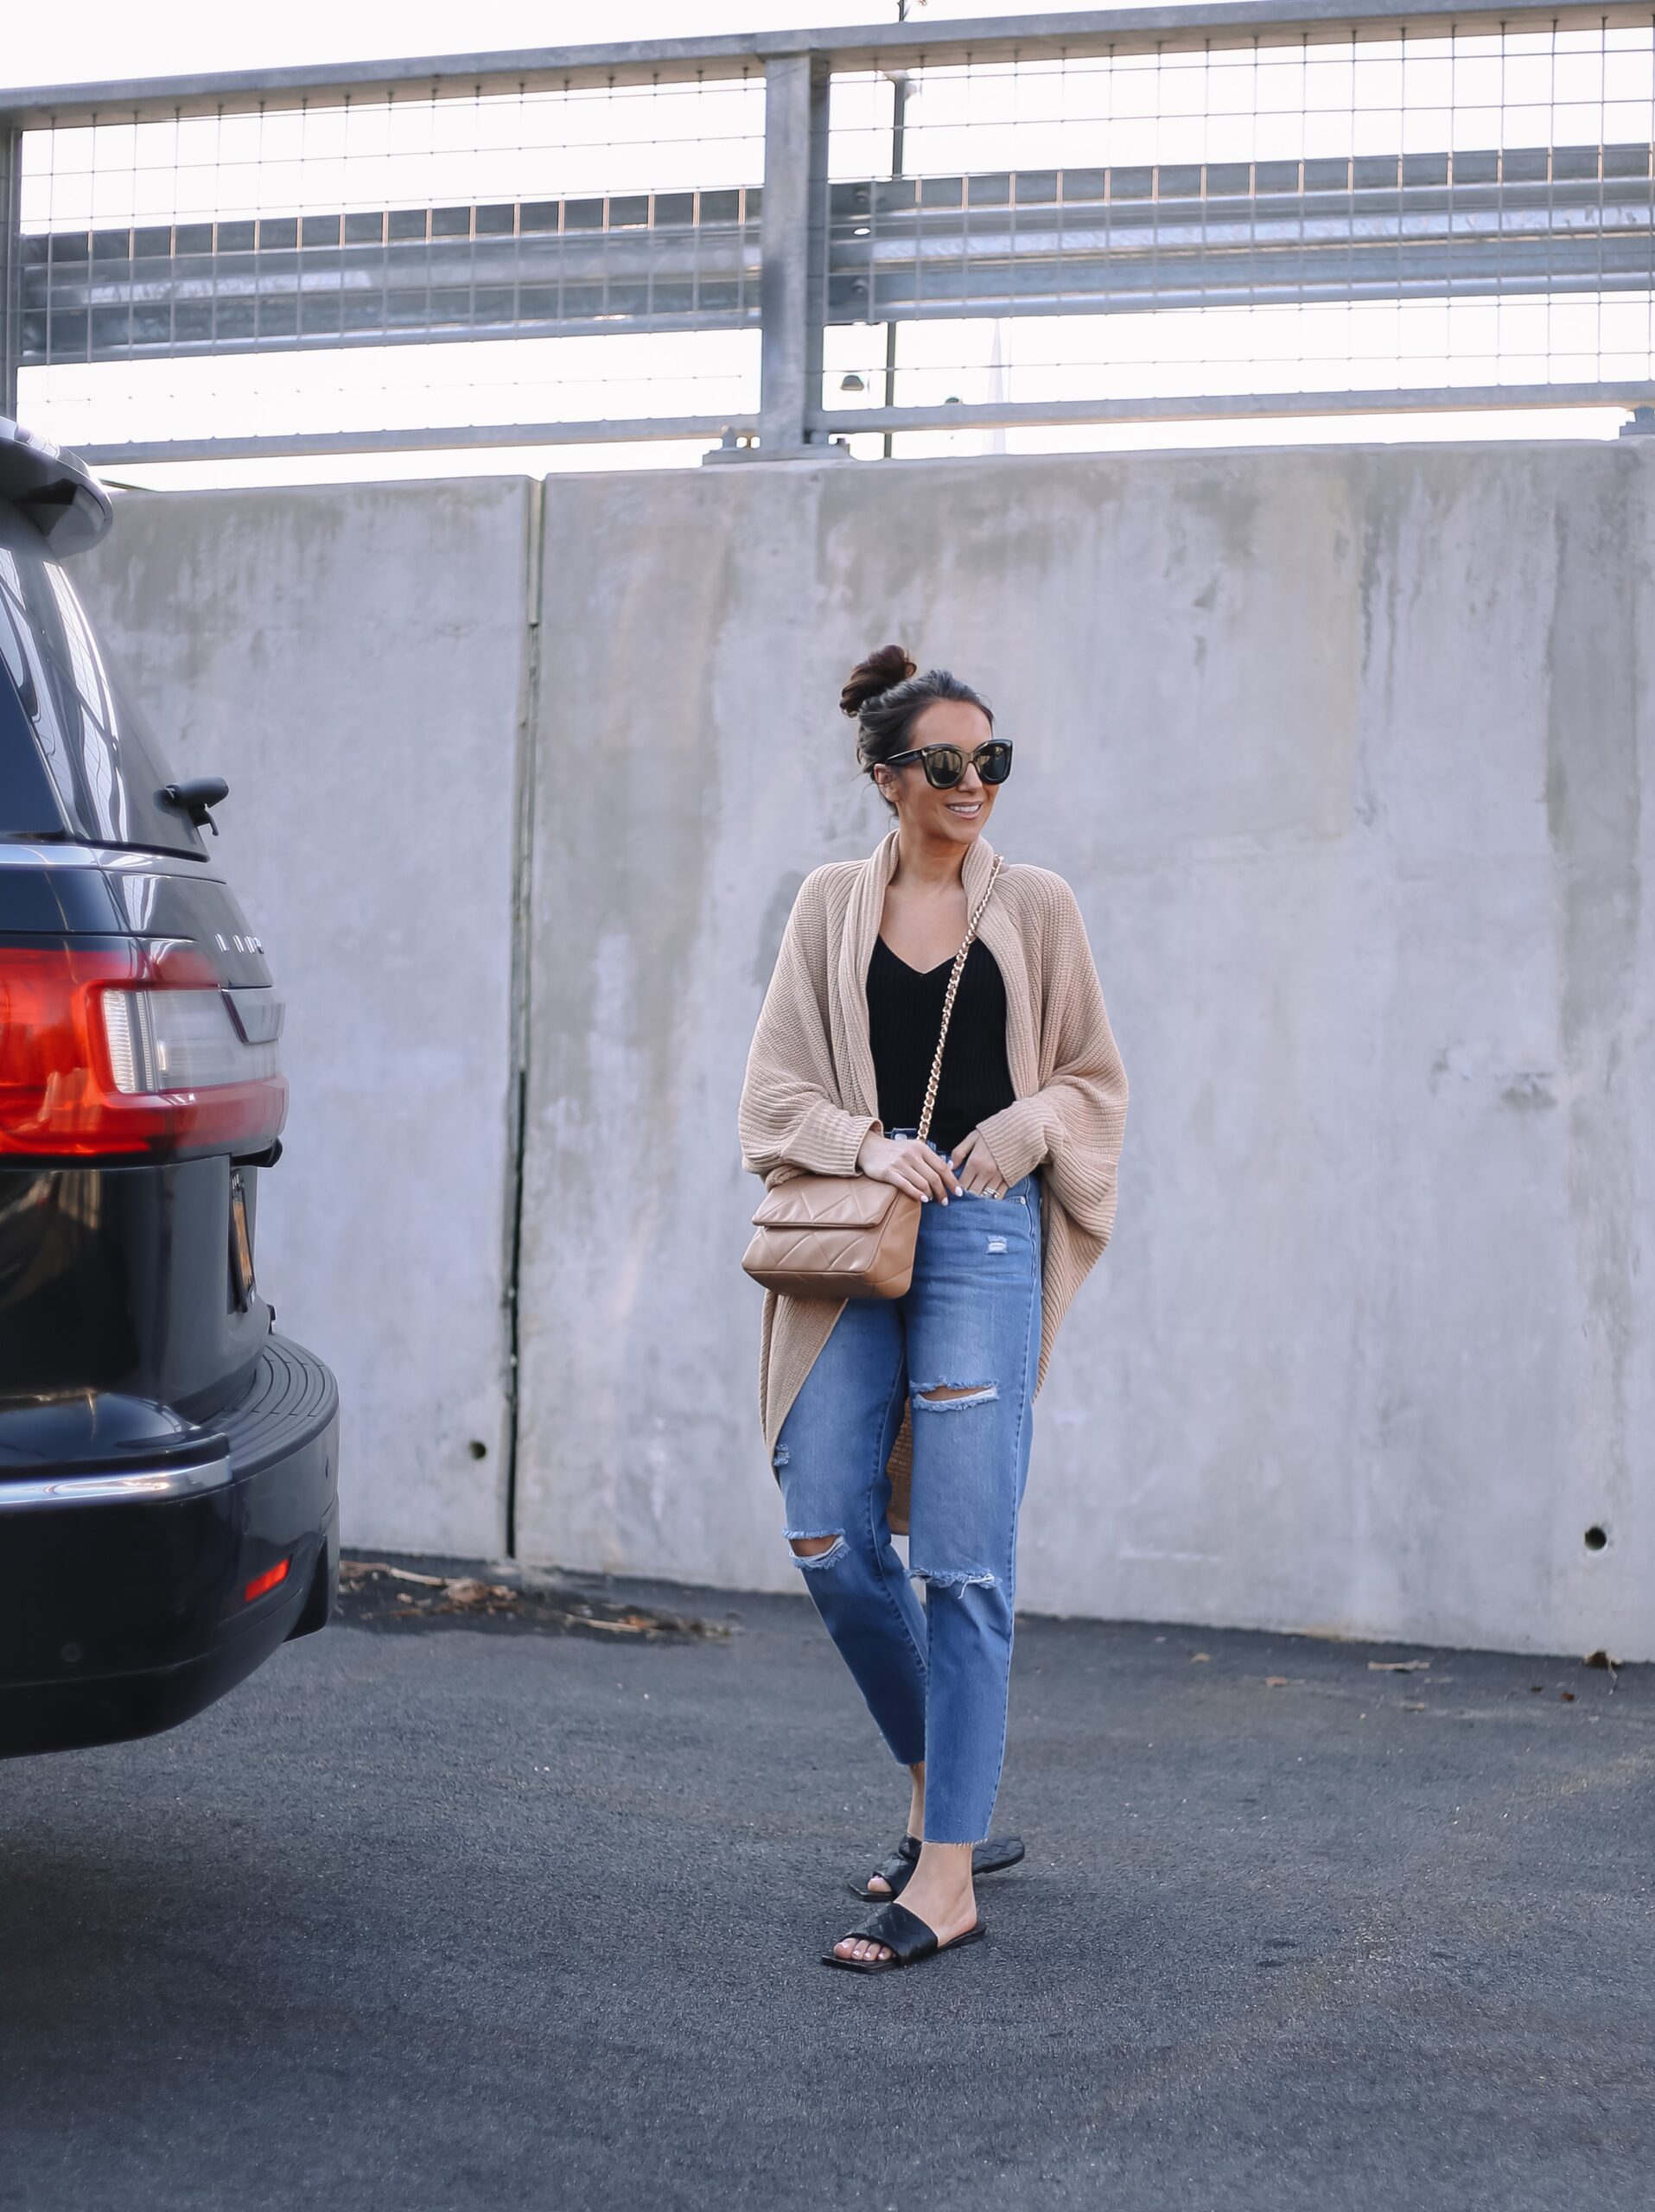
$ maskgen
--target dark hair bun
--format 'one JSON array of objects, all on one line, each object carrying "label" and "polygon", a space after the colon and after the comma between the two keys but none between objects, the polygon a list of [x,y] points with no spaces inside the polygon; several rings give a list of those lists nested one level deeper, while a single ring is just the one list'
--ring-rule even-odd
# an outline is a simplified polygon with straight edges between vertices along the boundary
[{"label": "dark hair bun", "polygon": [[849,716],[857,716],[866,702],[917,673],[917,665],[903,646],[893,644],[881,647],[857,665],[841,691],[841,710]]}]

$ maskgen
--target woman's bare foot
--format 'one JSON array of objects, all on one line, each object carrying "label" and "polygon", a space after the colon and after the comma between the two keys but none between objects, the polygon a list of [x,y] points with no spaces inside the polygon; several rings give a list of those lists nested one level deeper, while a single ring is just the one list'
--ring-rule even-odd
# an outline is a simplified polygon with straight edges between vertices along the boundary
[{"label": "woman's bare foot", "polygon": [[[922,1838],[924,1832],[925,1768],[922,1761],[910,1767],[911,1796],[906,1834]],[[889,1884],[879,1874],[869,1877],[866,1887],[869,1894],[879,1899],[893,1895]]]},{"label": "woman's bare foot", "polygon": [[[966,1933],[977,1923],[977,1911],[972,1885],[971,1844],[923,1843],[919,1863],[902,1893],[901,1903],[934,1931],[940,1948]],[[849,1960],[878,1961],[893,1956],[888,1948],[869,1938],[848,1936],[833,1945],[836,1955]]]}]

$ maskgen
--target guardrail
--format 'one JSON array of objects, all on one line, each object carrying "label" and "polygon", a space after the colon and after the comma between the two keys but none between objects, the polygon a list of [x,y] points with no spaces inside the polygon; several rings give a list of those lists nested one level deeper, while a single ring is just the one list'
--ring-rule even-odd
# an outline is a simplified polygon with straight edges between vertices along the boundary
[{"label": "guardrail", "polygon": [[[845,435],[961,427],[1504,406],[1641,405],[1655,400],[1655,22],[1651,7],[1531,10],[1429,1],[1407,10],[1219,3],[1083,15],[783,33],[0,92],[0,411],[16,413],[20,373],[137,363],[499,340],[757,332],[758,375],[746,406],[507,419],[88,442],[105,461],[714,435],[762,458],[798,454]],[[531,123],[550,141],[607,100],[762,86],[762,129],[717,149],[724,175],[633,190],[533,191]],[[1031,398],[1003,371],[974,397],[931,396],[897,359],[900,326],[1168,318],[1167,375],[1102,361],[1089,392],[1054,354]],[[1410,382],[1402,340],[1389,380],[1352,346],[1343,378],[1327,373],[1310,310],[1448,308],[1578,302],[1595,340],[1474,349],[1450,374]],[[468,156],[449,126],[471,117],[474,193],[411,198],[406,188]],[[829,335],[859,326],[879,335],[830,404]],[[189,202],[211,129],[214,194],[240,162],[251,181],[232,210]],[[1202,384],[1203,344],[1240,331],[1262,355]],[[980,143],[1005,162],[928,168],[932,146],[970,156]],[[394,188],[314,204],[331,175]],[[178,175],[170,203],[146,209],[170,143]],[[399,154],[397,131],[430,121],[431,150]],[[110,141],[130,149],[130,188],[111,189]],[[266,133],[297,124],[296,153],[267,154]],[[1650,303],[1643,343],[1624,313]],[[256,155],[232,134],[258,124]]]}]

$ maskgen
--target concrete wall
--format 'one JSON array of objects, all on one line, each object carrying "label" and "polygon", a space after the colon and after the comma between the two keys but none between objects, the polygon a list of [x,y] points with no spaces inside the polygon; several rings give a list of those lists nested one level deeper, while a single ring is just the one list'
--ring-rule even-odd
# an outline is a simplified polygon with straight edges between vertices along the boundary
[{"label": "concrete wall", "polygon": [[532,1556],[785,1588],[792,1577],[754,1424],[755,1297],[735,1273],[752,1195],[735,1168],[731,1128],[747,1038],[793,887],[811,864],[871,846],[882,813],[851,774],[836,689],[856,654],[893,635],[980,683],[1021,749],[993,830],[1001,849],[1060,869],[1079,892],[1134,1088],[1117,1243],[1072,1313],[1038,1418],[1021,1594],[1034,1609],[1385,1630],[1480,1643],[1650,1649],[1649,1273],[1637,1264],[1650,1219],[1652,969],[1645,902],[1652,599],[1646,456],[1620,449],[1505,448],[1015,461],[561,481],[549,495],[536,901],[519,1530]]},{"label": "concrete wall", "polygon": [[[1650,454],[1620,447],[1461,447],[792,467],[555,480],[547,486],[534,747],[517,1530],[525,1557],[753,1586],[795,1586],[755,1421],[757,1295],[737,1269],[755,1189],[739,1174],[732,1123],[748,1038],[793,889],[810,865],[870,848],[883,814],[852,772],[837,686],[858,653],[893,635],[978,682],[1021,749],[993,830],[1001,849],[1064,872],[1079,893],[1134,1089],[1116,1243],[1073,1309],[1039,1409],[1020,1595],[1028,1607],[1655,1656],[1655,1528],[1648,1479],[1652,1031],[1644,776],[1652,764]],[[499,1524],[492,1469],[428,1442],[410,1489],[381,1431],[400,1376],[457,1440],[449,1376],[493,1376],[508,1069],[509,806],[523,512],[507,486],[249,497],[130,503],[97,571],[117,629],[198,723],[203,682],[258,701],[268,747],[283,677],[235,675],[234,622],[266,597],[265,564],[320,612],[312,726],[284,738],[372,791],[358,721],[324,701],[333,659],[386,664],[385,573],[404,574],[429,623],[445,582],[468,610],[424,644],[406,834],[442,844],[436,809],[481,807],[462,938],[422,1018],[329,1022],[330,1052],[294,1062],[296,1156],[271,1179],[269,1234],[283,1310],[369,1390],[347,1467],[375,1541],[432,1543]],[[441,1154],[475,1142],[466,1196],[395,1173],[355,1200],[461,1340],[375,1303],[360,1251],[322,1230],[357,1175],[344,1101],[394,1090],[433,1020],[477,1080],[444,1097]],[[304,809],[278,812],[281,860],[229,857],[296,997],[330,1004],[333,902],[404,914],[409,865],[372,804],[301,885]],[[133,566],[222,533],[226,559],[185,601],[182,652]],[[322,577],[334,531],[356,549],[340,600]],[[475,537],[462,577],[442,532]]]},{"label": "concrete wall", "polygon": [[502,1548],[507,1436],[503,1244],[507,1186],[514,765],[525,676],[525,558],[532,495],[525,482],[124,497],[111,537],[74,569],[112,656],[133,680],[180,773],[223,772],[232,787],[213,851],[264,942],[289,1007],[283,1053],[293,1090],[283,1160],[261,1180],[258,1266],[283,1328],[329,1358],[342,1385],[341,1509],[347,1542],[478,1555]]}]

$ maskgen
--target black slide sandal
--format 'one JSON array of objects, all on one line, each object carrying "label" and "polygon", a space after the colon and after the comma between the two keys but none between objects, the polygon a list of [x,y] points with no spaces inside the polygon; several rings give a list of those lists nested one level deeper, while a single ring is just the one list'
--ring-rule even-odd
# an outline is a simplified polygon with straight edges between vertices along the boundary
[{"label": "black slide sandal", "polygon": [[988,1931],[980,1918],[968,1931],[940,1946],[934,1931],[914,1913],[896,1902],[886,1903],[839,1940],[863,1939],[887,1947],[894,1955],[883,1960],[860,1960],[841,1957],[832,1951],[820,1955],[827,1966],[862,1974],[875,1974],[906,1967],[982,1939]]},{"label": "black slide sandal", "polygon": [[[875,1890],[851,1882],[847,1885],[852,1895],[870,1904],[891,1902],[900,1896],[917,1866],[920,1847],[919,1840],[907,1834],[889,1856],[873,1871],[891,1885],[888,1890]],[[1025,1857],[1025,1846],[1020,1836],[990,1838],[973,1847],[972,1869],[973,1878],[1015,1866]]]}]

